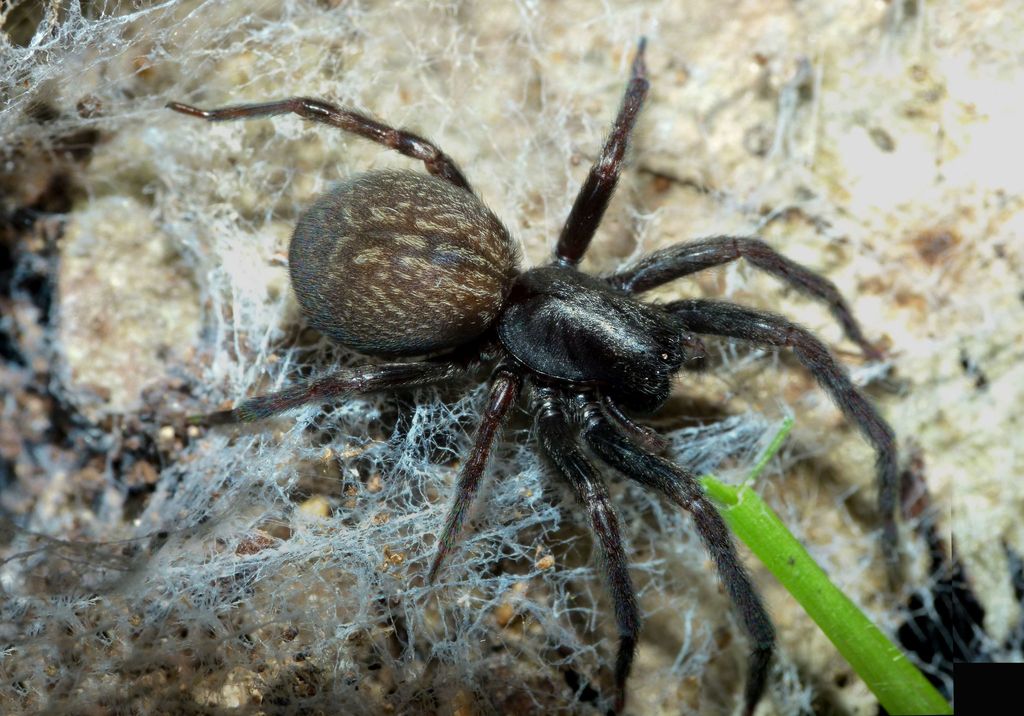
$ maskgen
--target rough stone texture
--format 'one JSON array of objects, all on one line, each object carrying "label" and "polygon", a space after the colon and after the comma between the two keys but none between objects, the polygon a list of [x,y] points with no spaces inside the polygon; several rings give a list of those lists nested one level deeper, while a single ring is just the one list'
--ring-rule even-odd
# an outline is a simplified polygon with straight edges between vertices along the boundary
[{"label": "rough stone texture", "polygon": [[[139,11],[109,3],[83,19],[72,11],[4,16],[0,72],[9,101],[1,111],[3,248],[18,264],[5,278],[0,452],[3,459],[4,552],[2,635],[0,707],[5,713],[102,709],[322,708],[330,693],[354,712],[594,712],[591,702],[573,703],[559,658],[601,690],[609,684],[612,617],[581,521],[528,451],[506,447],[494,472],[517,477],[492,490],[448,587],[435,592],[417,585],[481,396],[443,410],[437,394],[352,404],[320,417],[312,409],[241,433],[185,430],[181,416],[295,380],[299,364],[317,372],[349,359],[300,334],[283,258],[295,216],[329,183],[368,168],[417,166],[367,142],[290,118],[212,126],[163,110],[168,99],[215,105],[300,94],[334,99],[429,136],[458,160],[479,193],[522,243],[527,264],[544,261],[620,98],[636,37],[647,35],[652,91],[634,142],[631,162],[584,268],[609,271],[634,256],[695,235],[758,232],[788,255],[830,276],[889,355],[896,394],[876,379],[868,389],[903,441],[920,447],[941,533],[951,537],[986,610],[985,629],[994,645],[1012,634],[1021,617],[1003,545],[1024,554],[1019,414],[1024,390],[1021,314],[1024,309],[1024,179],[1015,155],[1024,109],[1019,43],[1024,11],[1013,2],[795,4],[788,2],[420,3],[245,3],[193,0]],[[870,451],[793,362],[740,351],[708,377],[686,376],[657,426],[672,430],[752,409],[776,416],[788,404],[799,421],[785,458],[763,485],[767,497],[849,595],[890,631],[902,620],[877,560]],[[616,485],[648,617],[629,694],[635,713],[731,713],[740,697],[745,646],[686,521]],[[760,712],[875,713],[875,700],[819,632],[765,573],[753,568],[779,628],[780,654],[771,692]],[[656,292],[659,299],[714,295],[784,313],[821,332],[865,383],[885,373],[852,352],[824,311],[739,263]],[[906,528],[912,587],[926,582],[920,541]],[[742,471],[751,456],[735,450],[707,467]],[[674,446],[682,456],[690,434],[675,433]]]},{"label": "rough stone texture", "polygon": [[167,376],[168,367],[183,363],[195,354],[198,341],[199,310],[196,289],[170,237],[157,230],[147,209],[128,197],[107,197],[90,202],[70,215],[63,232],[57,284],[59,296],[57,342],[72,395],[83,395],[86,412],[93,420],[104,414],[136,412],[142,407],[142,392],[151,383]]}]

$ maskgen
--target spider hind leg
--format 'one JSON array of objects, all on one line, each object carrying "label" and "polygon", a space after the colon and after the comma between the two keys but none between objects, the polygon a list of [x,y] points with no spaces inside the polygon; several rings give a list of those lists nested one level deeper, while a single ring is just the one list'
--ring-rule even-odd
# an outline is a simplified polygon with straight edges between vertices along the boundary
[{"label": "spider hind leg", "polygon": [[420,362],[416,363],[397,363],[363,366],[343,369],[318,379],[296,385],[274,393],[249,398],[232,409],[187,417],[187,423],[195,425],[215,425],[254,422],[309,403],[333,400],[355,393],[364,393],[422,385],[449,379],[465,370],[465,366],[455,362]]},{"label": "spider hind leg", "polygon": [[520,377],[506,370],[499,369],[496,373],[485,410],[470,454],[459,473],[455,499],[449,511],[443,530],[436,543],[435,555],[427,577],[428,583],[433,583],[445,559],[453,548],[461,532],[466,515],[477,494],[491,449],[504,417],[517,400],[522,382]]},{"label": "spider hind leg", "polygon": [[293,97],[287,99],[261,103],[235,105],[207,110],[177,102],[167,103],[166,108],[186,115],[215,122],[267,117],[293,113],[305,119],[324,123],[365,138],[394,150],[408,157],[422,161],[427,171],[469,191],[468,181],[454,160],[429,141],[413,133],[395,128],[354,111],[336,106],[322,100],[304,97]]}]

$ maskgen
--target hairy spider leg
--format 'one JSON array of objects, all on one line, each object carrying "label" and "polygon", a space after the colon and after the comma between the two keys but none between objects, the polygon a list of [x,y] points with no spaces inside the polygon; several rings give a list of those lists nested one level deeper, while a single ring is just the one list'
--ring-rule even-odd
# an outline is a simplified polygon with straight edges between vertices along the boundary
[{"label": "hairy spider leg", "polygon": [[555,255],[558,262],[567,266],[575,266],[582,258],[602,218],[617,184],[629,137],[649,87],[644,60],[646,39],[642,38],[639,42],[621,107],[600,155],[592,166],[587,177],[576,198],[558,239]]},{"label": "hairy spider leg", "polygon": [[706,548],[716,565],[719,574],[738,612],[752,645],[749,659],[745,695],[745,714],[752,714],[764,691],[775,638],[774,628],[756,589],[738,557],[728,528],[714,505],[708,500],[694,475],[676,464],[649,452],[633,442],[620,428],[609,421],[601,406],[594,402],[586,402],[581,409],[584,428],[581,435],[594,452],[604,463],[645,487],[657,491],[691,514]]},{"label": "hairy spider leg", "polygon": [[678,278],[744,258],[756,267],[773,275],[804,294],[826,303],[848,338],[857,344],[869,359],[882,360],[882,353],[866,339],[850,308],[834,284],[826,278],[777,252],[762,240],[751,237],[717,236],[671,246],[643,257],[632,267],[609,276],[607,280],[614,286],[631,293],[641,293]]},{"label": "hairy spider leg", "polygon": [[900,560],[895,512],[898,484],[897,450],[894,432],[872,405],[852,383],[847,373],[835,359],[824,344],[807,330],[778,315],[711,300],[693,299],[666,303],[665,309],[681,318],[687,330],[697,333],[724,336],[766,345],[791,348],[800,362],[829,394],[849,421],[855,424],[875,448],[878,489],[878,508],[883,519],[882,547],[891,584],[898,584]]},{"label": "hairy spider leg", "polygon": [[346,368],[312,381],[298,384],[278,392],[247,399],[233,409],[219,411],[203,415],[191,416],[186,420],[192,424],[215,425],[229,423],[257,421],[312,402],[332,400],[352,394],[423,385],[452,378],[466,371],[466,365],[460,362],[419,362],[415,363],[394,363]]},{"label": "hairy spider leg", "polygon": [[625,701],[625,686],[633,661],[640,628],[639,612],[636,595],[629,572],[617,517],[604,484],[591,462],[586,458],[578,445],[559,393],[549,388],[537,388],[535,392],[536,422],[538,438],[543,450],[572,489],[579,503],[587,510],[593,530],[600,546],[611,591],[619,634],[619,644],[615,664],[616,711],[622,711]]},{"label": "hairy spider leg", "polygon": [[437,542],[436,553],[428,575],[428,583],[433,583],[445,559],[453,548],[460,534],[468,510],[476,496],[493,443],[505,416],[514,405],[519,395],[522,382],[521,377],[499,367],[493,380],[487,404],[475,437],[472,450],[461,470],[458,478],[455,499],[450,509],[442,532]]},{"label": "hairy spider leg", "polygon": [[239,105],[207,110],[176,102],[167,103],[166,107],[180,113],[212,121],[224,121],[265,117],[293,113],[305,119],[321,122],[366,138],[397,151],[406,156],[423,161],[428,172],[446,180],[457,186],[470,190],[469,183],[455,161],[428,140],[408,131],[397,129],[351,110],[341,108],[321,100],[301,97],[296,97],[278,101]]}]

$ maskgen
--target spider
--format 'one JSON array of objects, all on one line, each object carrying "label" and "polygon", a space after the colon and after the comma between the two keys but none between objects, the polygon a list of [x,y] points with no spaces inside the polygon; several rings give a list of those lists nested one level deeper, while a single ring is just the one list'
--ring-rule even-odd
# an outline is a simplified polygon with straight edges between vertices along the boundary
[{"label": "spider", "polygon": [[634,266],[600,278],[577,269],[617,185],[629,137],[649,88],[641,38],[617,118],[562,227],[552,263],[524,270],[509,232],[476,195],[456,162],[428,140],[318,99],[300,98],[206,110],[174,102],[169,109],[213,122],[293,113],[362,136],[424,163],[427,174],[405,171],[373,171],[355,176],[324,193],[299,219],[289,247],[289,271],[305,321],[334,342],[368,355],[425,358],[349,368],[191,420],[209,424],[256,421],[307,403],[448,380],[483,364],[494,365],[487,402],[469,455],[458,474],[456,492],[426,578],[433,583],[460,535],[467,512],[477,494],[501,423],[524,392],[532,408],[540,447],[586,511],[605,565],[619,636],[614,672],[616,710],[621,710],[640,629],[639,611],[616,514],[601,476],[580,445],[581,440],[604,464],[689,511],[751,641],[745,692],[745,713],[751,714],[763,693],[776,635],[761,599],[737,555],[727,527],[691,472],[663,457],[664,440],[628,413],[653,413],[668,400],[673,376],[684,367],[700,367],[707,353],[699,335],[721,336],[791,350],[875,448],[883,550],[890,568],[898,559],[895,517],[897,458],[894,433],[817,336],[780,316],[716,300],[689,299],[660,304],[642,302],[636,296],[666,282],[742,258],[813,298],[825,302],[850,338],[873,360],[881,355],[865,338],[848,305],[830,281],[783,256],[755,237],[718,236],[674,245],[641,258]]}]

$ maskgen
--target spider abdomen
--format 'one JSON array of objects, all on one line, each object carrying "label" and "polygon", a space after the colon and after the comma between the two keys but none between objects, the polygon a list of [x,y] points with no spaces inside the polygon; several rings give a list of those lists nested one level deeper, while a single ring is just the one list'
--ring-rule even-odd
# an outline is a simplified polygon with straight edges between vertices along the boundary
[{"label": "spider abdomen", "polygon": [[323,194],[299,220],[290,245],[289,260],[292,283],[302,311],[311,326],[338,343],[367,354],[418,355],[456,346],[481,334],[496,319],[518,272],[518,252],[505,227],[474,194],[435,177],[400,171],[378,171],[357,176]]}]

